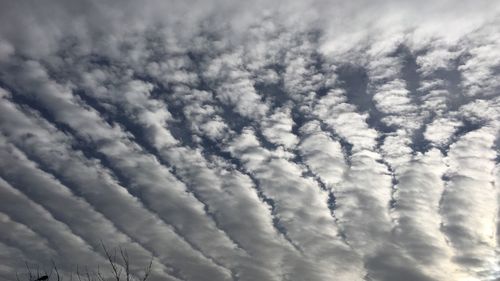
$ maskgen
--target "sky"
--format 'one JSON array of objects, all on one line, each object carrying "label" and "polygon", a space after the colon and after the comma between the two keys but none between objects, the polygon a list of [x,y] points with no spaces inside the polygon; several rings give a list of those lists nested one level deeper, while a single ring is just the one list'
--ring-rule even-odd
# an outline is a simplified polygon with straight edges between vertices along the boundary
[{"label": "sky", "polygon": [[16,273],[24,273],[24,263],[48,269],[53,260],[63,274],[75,271],[76,265],[93,269],[107,265],[101,243],[111,250],[121,246],[129,252],[133,276],[140,276],[152,257],[151,281],[500,281],[500,5],[498,1],[332,0],[247,1],[235,0],[45,0],[0,0],[0,280],[13,280]]}]

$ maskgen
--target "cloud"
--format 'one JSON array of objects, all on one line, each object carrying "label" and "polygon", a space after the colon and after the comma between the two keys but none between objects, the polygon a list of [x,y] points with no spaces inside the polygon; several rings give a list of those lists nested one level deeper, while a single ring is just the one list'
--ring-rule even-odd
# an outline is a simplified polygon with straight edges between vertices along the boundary
[{"label": "cloud", "polygon": [[498,41],[497,20],[500,6],[492,1],[343,1],[302,0],[247,3],[221,0],[199,1],[68,1],[50,0],[43,4],[6,0],[0,2],[0,160],[0,228],[9,230],[0,233],[0,277],[9,281],[24,261],[46,265],[52,258],[61,263],[61,270],[71,271],[75,263],[93,265],[105,263],[99,241],[111,247],[126,246],[134,262],[134,274],[140,274],[140,266],[153,257],[154,280],[373,280],[495,280],[499,275],[498,252],[498,156],[500,116]]},{"label": "cloud", "polygon": [[[449,154],[450,167],[449,178],[443,198],[442,208],[443,220],[443,227],[456,251],[455,260],[469,270],[474,271],[480,271],[484,264],[494,263],[495,252],[496,218],[498,211],[498,203],[495,197],[497,193],[492,183],[494,179],[494,160],[496,153],[491,148],[494,137],[491,133],[491,128],[483,127],[482,129],[468,133],[451,146]],[[463,208],[450,207],[458,205]]]}]

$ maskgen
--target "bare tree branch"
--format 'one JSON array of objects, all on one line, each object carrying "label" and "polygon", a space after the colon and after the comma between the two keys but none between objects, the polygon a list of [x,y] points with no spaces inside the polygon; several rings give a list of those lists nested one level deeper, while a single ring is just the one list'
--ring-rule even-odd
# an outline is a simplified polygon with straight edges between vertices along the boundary
[{"label": "bare tree branch", "polygon": [[110,264],[112,268],[116,281],[120,281],[121,272],[121,268],[119,271],[116,263],[116,248],[115,251],[114,258],[112,258],[112,257],[109,253],[103,242],[101,240],[101,245]]},{"label": "bare tree branch", "polygon": [[142,280],[142,281],[146,281],[149,276],[151,272],[152,264],[153,260],[153,256],[152,256],[148,266],[146,267],[144,276]]},{"label": "bare tree branch", "polygon": [[129,257],[127,251],[120,247],[120,253],[125,266],[126,281],[130,281],[130,272],[129,261]]},{"label": "bare tree branch", "polygon": [[53,268],[56,274],[57,281],[62,281],[62,279],[60,275],[57,267],[54,261],[52,259],[52,262]]},{"label": "bare tree branch", "polygon": [[97,274],[97,278],[98,276],[99,281],[105,281],[105,279],[102,275],[100,271],[100,267],[98,264]]},{"label": "bare tree branch", "polygon": [[88,281],[92,281],[92,280],[91,276],[87,267],[85,267],[86,274],[87,280]]},{"label": "bare tree branch", "polygon": [[34,279],[32,278],[34,278],[31,270],[26,260],[25,263],[29,276],[29,279],[30,281]]},{"label": "bare tree branch", "polygon": [[[60,272],[58,267],[55,261],[51,259],[51,263],[50,272],[47,271],[48,268],[40,265],[32,266],[25,260],[26,271],[27,271],[26,275],[16,272],[16,281],[24,280],[26,276],[29,281],[46,281],[54,279],[54,281],[64,281],[64,275],[66,275],[66,280],[73,281],[73,275],[76,275],[75,279],[78,281],[107,281],[111,278],[115,281],[145,281],[150,277],[152,265],[154,259],[153,255],[144,270],[144,274],[142,277],[135,273],[131,268],[129,255],[127,249],[121,247],[115,248],[112,255],[101,240],[101,245],[104,251],[105,255],[110,267],[110,277],[104,277],[108,275],[103,273],[101,270],[101,266],[97,264],[97,270],[89,270],[87,266],[84,267],[84,271],[80,272],[80,268],[78,264],[76,266],[76,272],[69,272],[69,278],[65,273],[67,271]],[[124,271],[124,278],[121,277]],[[120,255],[118,258],[118,250]]]},{"label": "bare tree branch", "polygon": [[81,276],[79,271],[79,267],[77,264],[76,274],[77,272],[78,281],[82,281]]}]

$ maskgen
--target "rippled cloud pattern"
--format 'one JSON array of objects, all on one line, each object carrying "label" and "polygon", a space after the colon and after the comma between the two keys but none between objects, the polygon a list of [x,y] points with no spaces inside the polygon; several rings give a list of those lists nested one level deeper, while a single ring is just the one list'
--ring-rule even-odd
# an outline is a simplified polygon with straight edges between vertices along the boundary
[{"label": "rippled cloud pattern", "polygon": [[64,272],[71,272],[76,264],[94,267],[107,263],[99,245],[126,247],[133,262],[133,273],[138,274],[153,255],[152,280],[187,281],[500,281],[499,191],[500,183],[500,6],[492,1],[352,1],[285,1],[244,3],[240,1],[22,1],[0,0],[0,280],[11,280],[26,262],[48,266],[53,259]]}]

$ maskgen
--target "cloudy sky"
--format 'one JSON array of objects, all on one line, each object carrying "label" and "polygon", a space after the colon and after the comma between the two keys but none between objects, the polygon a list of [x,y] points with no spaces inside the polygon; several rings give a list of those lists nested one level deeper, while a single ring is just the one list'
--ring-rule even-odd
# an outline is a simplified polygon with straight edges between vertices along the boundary
[{"label": "cloudy sky", "polygon": [[251,1],[229,0],[0,0],[0,280],[12,280],[16,271],[22,272],[25,261],[47,267],[53,259],[65,273],[74,270],[76,265],[94,267],[105,264],[101,241],[110,248],[121,246],[129,250],[135,275],[153,258],[153,281],[500,281],[499,193],[500,189],[500,6],[497,1],[366,0],[344,1],[329,0]]}]

